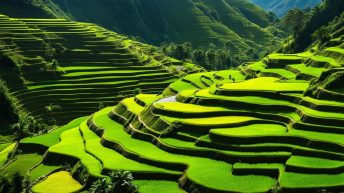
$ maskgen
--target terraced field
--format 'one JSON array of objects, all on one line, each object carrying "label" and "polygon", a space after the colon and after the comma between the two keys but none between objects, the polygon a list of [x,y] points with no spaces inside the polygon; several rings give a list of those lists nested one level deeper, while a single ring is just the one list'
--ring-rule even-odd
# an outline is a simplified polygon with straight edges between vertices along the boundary
[{"label": "terraced field", "polygon": [[[320,50],[313,48],[308,52],[290,55],[272,54],[261,61],[242,65],[236,70],[196,73],[185,76],[166,86],[160,83],[141,83],[160,86],[155,89],[167,86],[157,94],[145,89],[145,93],[123,99],[118,104],[108,103],[106,107],[86,117],[78,118],[61,127],[46,134],[23,139],[19,142],[18,147],[23,153],[1,167],[0,174],[4,176],[12,174],[16,169],[23,175],[35,181],[33,192],[53,192],[50,186],[61,188],[61,184],[72,184],[67,189],[53,189],[62,192],[82,191],[87,189],[96,178],[106,177],[111,170],[126,170],[131,172],[135,178],[134,183],[139,186],[139,192],[146,193],[157,192],[161,193],[188,192],[213,193],[290,192],[344,192],[344,100],[342,80],[344,76],[343,59],[343,41],[338,41],[330,47]],[[72,65],[74,56],[60,58],[62,70],[66,71],[64,78],[48,82],[26,83],[26,92],[22,91],[23,96],[27,93],[39,92],[51,87],[61,91],[70,89],[73,96],[73,86],[90,87],[95,90],[109,84],[113,89],[116,76],[107,83],[93,81],[114,73],[121,73],[120,77],[127,77],[126,82],[131,82],[130,76],[125,76],[127,71],[101,70],[109,68],[104,65],[97,68],[83,60],[84,66]],[[87,180],[77,182],[72,174],[59,171],[67,164],[76,167],[83,165],[88,174]],[[15,148],[15,144],[1,145],[0,160]],[[77,53],[88,60],[98,62],[82,48],[78,48]],[[35,21],[23,20],[26,24]],[[175,77],[166,79],[166,84]],[[139,72],[144,74],[145,70],[140,68]],[[146,75],[138,74],[135,78]],[[94,91],[92,95],[98,96]],[[57,175],[60,180],[55,180]]]},{"label": "terraced field", "polygon": [[[149,56],[146,53],[151,47],[140,43],[131,41],[125,37],[101,28],[93,24],[73,22],[62,19],[14,19],[0,14],[0,35],[2,44],[1,52],[17,58],[26,64],[21,69],[25,81],[16,78],[13,74],[17,72],[8,73],[9,69],[5,67],[7,72],[4,76],[13,91],[14,96],[18,98],[18,102],[23,109],[34,116],[47,119],[53,116],[59,124],[63,124],[75,118],[89,114],[97,110],[100,102],[109,105],[113,104],[121,98],[117,95],[129,95],[134,93],[135,88],[139,88],[145,93],[158,93],[177,78],[164,68],[162,64],[170,64],[168,58]],[[50,104],[58,105],[62,108],[52,115],[46,112],[45,107]],[[59,65],[58,69],[54,71],[49,68],[57,61]],[[183,64],[179,62],[175,64]]]},{"label": "terraced field", "polygon": [[[122,100],[117,106],[105,108],[95,113],[90,117],[76,120],[62,128],[46,135],[23,139],[20,144],[23,148],[30,146],[48,150],[41,164],[54,166],[64,160],[73,163],[79,162],[86,167],[89,174],[94,177],[100,177],[106,175],[108,171],[120,169],[132,171],[141,192],[150,192],[156,190],[163,192],[265,192],[280,188],[283,192],[315,192],[321,189],[336,192],[344,191],[344,131],[342,127],[344,123],[344,102],[329,99],[324,100],[302,95],[310,85],[310,81],[291,78],[287,80],[264,76],[248,80],[238,71],[232,70],[188,75],[172,84],[161,95],[149,94],[142,94]],[[157,189],[156,184],[166,187]],[[60,162],[53,161],[58,157]],[[334,94],[341,94],[330,91]]]}]

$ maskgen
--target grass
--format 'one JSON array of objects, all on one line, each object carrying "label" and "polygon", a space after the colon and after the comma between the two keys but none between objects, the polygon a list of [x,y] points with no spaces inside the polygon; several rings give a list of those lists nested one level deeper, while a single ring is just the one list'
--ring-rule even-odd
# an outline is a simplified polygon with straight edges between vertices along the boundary
[{"label": "grass", "polygon": [[326,70],[326,68],[319,68],[308,66],[307,66],[304,64],[297,64],[293,65],[288,65],[292,68],[295,69],[300,72],[304,74],[308,74],[313,75],[317,77],[319,77],[320,76],[322,72]]},{"label": "grass", "polygon": [[0,173],[3,176],[10,176],[14,174],[15,172],[19,172],[22,176],[27,176],[27,171],[42,160],[42,156],[37,154],[21,154],[23,155],[18,155],[15,160],[5,167],[4,167]]},{"label": "grass", "polygon": [[271,105],[276,105],[291,106],[303,111],[305,114],[316,117],[331,118],[343,119],[344,118],[342,113],[328,112],[311,109],[311,108],[296,104],[283,100],[267,98],[263,97],[247,96],[236,96],[238,97],[230,96],[226,96],[216,95],[210,94],[208,89],[204,89],[196,93],[195,96],[200,97],[210,98],[223,100],[232,101],[243,102],[245,103],[258,104],[270,106]]},{"label": "grass", "polygon": [[335,52],[342,54],[344,54],[344,49],[337,47],[330,47],[325,49],[326,51],[330,51]]},{"label": "grass", "polygon": [[188,124],[194,125],[211,126],[220,127],[224,125],[229,125],[233,124],[246,122],[254,120],[258,120],[257,119],[252,117],[238,116],[228,116],[216,117],[196,118],[190,118],[180,119],[169,117],[164,116],[163,119],[171,123],[173,122],[180,121],[183,123]]},{"label": "grass", "polygon": [[53,165],[49,165],[41,164],[39,165],[32,170],[30,171],[29,175],[30,179],[34,181],[37,180],[41,177],[46,175],[60,168],[60,166]]},{"label": "grass", "polygon": [[[344,140],[340,125],[344,119],[342,111],[344,103],[331,99],[321,100],[302,95],[310,83],[311,77],[318,77],[326,68],[339,66],[341,48],[327,48],[328,51],[337,52],[330,57],[319,55],[327,52],[307,52],[289,55],[271,54],[262,61],[244,64],[237,70],[227,70],[197,73],[185,76],[175,81],[177,77],[166,71],[154,57],[147,57],[151,46],[138,43],[94,25],[63,20],[21,19],[8,21],[15,22],[17,26],[10,28],[18,35],[25,37],[31,33],[35,36],[55,33],[66,40],[63,44],[72,50],[59,58],[61,77],[52,78],[46,72],[32,73],[31,69],[39,68],[47,60],[34,56],[45,49],[40,45],[44,41],[28,37],[24,40],[17,38],[13,40],[23,51],[23,55],[30,63],[30,70],[22,72],[25,78],[24,89],[13,93],[19,100],[18,105],[36,117],[50,117],[43,108],[50,103],[62,106],[62,111],[54,113],[61,124],[75,117],[81,117],[44,135],[29,137],[19,141],[22,145],[38,144],[48,148],[47,157],[53,153],[60,156],[55,166],[41,163],[44,156],[25,152],[1,169],[0,174],[7,177],[17,171],[24,176],[28,175],[32,181],[58,170],[68,156],[77,159],[86,167],[89,174],[96,177],[104,177],[101,171],[114,170],[128,170],[135,174],[145,174],[145,179],[134,182],[142,193],[162,192],[183,193],[176,181],[165,181],[164,176],[180,176],[193,182],[206,192],[267,192],[279,183],[282,189],[292,189],[296,192],[302,192],[303,188],[326,188],[344,185],[344,177],[340,171],[336,174],[328,174],[338,168],[343,168],[342,154],[340,150]],[[34,192],[67,192],[80,191],[81,185],[66,172],[56,172],[34,186]],[[213,28],[207,28],[207,33],[221,34],[225,28],[219,26],[231,23],[228,13],[238,16],[236,11],[229,10],[226,2],[213,2],[209,0],[202,0],[197,2],[185,1],[180,2],[192,12],[203,15],[194,4],[199,3],[221,10],[220,15],[224,22],[208,25]],[[108,117],[111,110],[128,118],[128,114],[138,116],[123,125]],[[8,153],[15,147],[14,143],[0,144],[0,165],[6,162]],[[90,118],[105,133],[100,137],[88,127],[86,120]],[[140,88],[143,94],[123,99],[117,107],[112,107],[122,95],[131,96],[136,88]],[[238,36],[236,51],[253,46],[252,42],[242,42]],[[166,131],[176,128],[176,133],[166,133],[171,135],[159,135],[162,125],[166,126]],[[104,102],[107,107],[97,112],[90,117],[82,117],[98,110],[99,102]],[[188,29],[178,29],[189,33],[198,23],[189,22]],[[267,172],[279,170],[279,176],[269,176],[260,172]],[[202,16],[198,18],[188,18],[188,21],[202,20],[201,23],[210,19]],[[164,1],[169,5],[169,12],[177,12],[171,7],[177,3]],[[23,23],[38,26],[34,31]],[[193,66],[173,59],[175,64]],[[246,80],[251,74],[261,77]],[[115,143],[116,147],[104,146],[110,142]],[[298,171],[294,168],[304,168],[305,172]],[[156,95],[167,87],[163,95]],[[245,176],[235,172],[249,172]],[[164,177],[156,181],[157,174]],[[167,121],[172,127],[160,121]],[[55,43],[62,40],[53,38]],[[198,192],[193,185],[193,192]],[[294,123],[301,125],[298,129]],[[171,167],[178,164],[182,167]],[[144,128],[145,124],[152,128]]]},{"label": "grass", "polygon": [[80,117],[63,126],[52,131],[47,134],[26,138],[25,138],[19,142],[21,143],[30,144],[30,143],[44,145],[42,146],[50,147],[60,142],[60,135],[65,131],[72,129],[79,126],[83,121],[87,119],[87,117]]},{"label": "grass", "polygon": [[50,175],[48,178],[32,187],[32,191],[35,193],[67,193],[74,192],[78,191],[82,189],[82,185],[71,176],[70,173],[64,171],[60,171]]},{"label": "grass", "polygon": [[48,151],[51,152],[65,155],[74,157],[80,159],[81,163],[87,168],[89,173],[94,176],[102,176],[101,173],[102,169],[102,165],[99,160],[98,160],[93,156],[84,151],[84,143],[79,130],[78,128],[76,128],[68,130],[61,134],[61,142],[57,144],[50,147]]},{"label": "grass", "polygon": [[135,180],[134,183],[137,187],[138,185],[139,191],[141,193],[151,193],[155,192],[164,193],[184,193],[186,192],[178,187],[178,183],[170,181],[154,180]]},{"label": "grass", "polygon": [[285,188],[305,188],[309,187],[314,188],[314,187],[319,188],[323,188],[337,186],[341,186],[344,182],[344,175],[343,173],[335,175],[325,174],[308,174],[298,173],[284,172],[280,180],[281,186]]},{"label": "grass", "polygon": [[322,132],[310,131],[296,130],[294,129],[289,132],[288,131],[288,135],[293,136],[302,136],[310,139],[324,141],[332,142],[337,143],[343,145],[344,143],[344,136],[343,134],[327,133]]},{"label": "grass", "polygon": [[140,140],[132,138],[125,132],[123,126],[113,121],[106,116],[108,110],[103,110],[95,115],[94,120],[97,125],[105,130],[104,138],[111,141],[116,141],[129,151],[136,153],[147,158],[163,162],[182,163],[188,163],[189,167],[187,171],[187,175],[191,180],[208,187],[220,190],[247,191],[249,190],[252,184],[259,184],[259,186],[255,186],[254,190],[249,191],[267,191],[276,181],[269,177],[249,175],[251,176],[234,176],[229,172],[231,169],[231,165],[224,162],[203,158],[167,153],[150,143]]},{"label": "grass", "polygon": [[262,69],[261,72],[265,73],[269,73],[276,74],[284,78],[289,79],[294,79],[296,78],[296,74],[293,73],[287,70],[283,69]]},{"label": "grass", "polygon": [[181,111],[185,113],[199,113],[210,112],[223,111],[227,111],[228,109],[221,107],[215,107],[203,106],[192,104],[177,102],[160,102],[158,103],[154,103],[154,106],[160,109],[167,110],[165,111],[179,112]]},{"label": "grass", "polygon": [[[175,75],[167,71],[154,59],[148,61],[148,50],[141,54],[134,50],[142,50],[146,49],[146,45],[133,41],[127,41],[128,38],[92,24],[71,21],[58,19],[35,19],[25,18],[14,19],[4,18],[1,23],[12,25],[9,29],[16,30],[16,35],[23,38],[13,38],[14,42],[22,52],[18,54],[30,62],[29,69],[22,74],[26,81],[24,83],[24,89],[19,91],[15,89],[13,94],[18,98],[21,106],[34,116],[45,119],[49,118],[44,109],[50,103],[61,106],[61,113],[56,113],[54,117],[59,125],[64,124],[73,119],[83,116],[87,116],[97,110],[98,103],[102,102],[106,99],[107,104],[115,104],[114,96],[123,91],[125,94],[132,93],[136,87],[141,88],[146,94],[157,94],[164,88],[175,80]],[[40,70],[50,59],[45,58],[44,53],[46,49],[44,41],[53,41],[71,50],[72,51],[60,54],[57,59],[59,63],[59,69],[62,73],[57,72],[55,78],[51,79],[51,74],[44,71]],[[0,30],[4,38],[12,38],[12,34],[7,33],[1,29]],[[100,97],[99,90],[102,89],[106,96]],[[74,101],[77,100],[88,104],[83,106]],[[8,86],[15,88],[19,86],[14,84]],[[57,90],[59,90],[59,96],[55,95]],[[33,39],[31,35],[40,37]],[[85,89],[89,89],[86,96]],[[185,63],[178,61],[182,66]],[[75,95],[71,95],[72,90]]]},{"label": "grass", "polygon": [[343,167],[344,165],[343,161],[341,160],[334,160],[322,158],[311,157],[299,156],[293,155],[287,162],[286,164],[288,165],[304,167],[309,168],[330,168]]},{"label": "grass", "polygon": [[10,144],[2,144],[1,148],[3,149],[0,152],[0,166],[1,166],[7,161],[9,153],[15,148],[16,144],[17,143],[14,143]]},{"label": "grass", "polygon": [[143,102],[145,102],[143,103],[147,106],[160,99],[161,97],[161,96],[153,94],[139,94],[134,97]]},{"label": "grass", "polygon": [[121,154],[111,149],[103,147],[101,143],[101,139],[87,127],[86,122],[83,122],[80,127],[86,144],[85,149],[100,160],[102,161],[103,167],[108,169],[115,170],[125,170],[134,172],[136,171],[145,172],[150,173],[148,172],[172,173],[176,173],[176,172],[152,166],[131,160],[125,157]]},{"label": "grass", "polygon": [[249,90],[264,91],[268,91],[289,92],[302,92],[308,88],[309,83],[305,81],[299,81],[291,82],[281,81],[277,78],[265,77],[260,77],[262,78],[258,78],[242,82],[236,83],[229,83],[224,85],[220,87],[220,89],[231,90]]},{"label": "grass", "polygon": [[212,129],[210,132],[214,134],[221,135],[225,135],[242,137],[261,136],[265,136],[282,135],[286,134],[286,127],[280,125],[272,124],[254,124],[250,125],[241,127],[218,129]]}]

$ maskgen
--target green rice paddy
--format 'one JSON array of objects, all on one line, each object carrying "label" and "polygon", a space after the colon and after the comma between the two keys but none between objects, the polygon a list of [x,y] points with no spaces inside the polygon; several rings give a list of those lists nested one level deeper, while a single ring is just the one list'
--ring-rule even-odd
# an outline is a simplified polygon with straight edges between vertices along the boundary
[{"label": "green rice paddy", "polygon": [[[107,176],[109,171],[124,170],[132,172],[140,192],[145,193],[159,192],[164,193],[202,192],[240,193],[268,192],[277,187],[286,192],[317,192],[319,188],[337,192],[344,192],[344,103],[341,99],[341,93],[323,88],[322,92],[331,96],[325,99],[305,94],[310,85],[329,69],[341,70],[340,66],[343,49],[339,47],[326,48],[322,51],[287,55],[275,53],[268,56],[261,61],[244,64],[237,69],[197,73],[179,77],[166,70],[157,60],[151,58],[144,50],[149,50],[149,46],[132,41],[122,36],[91,24],[74,22],[64,20],[10,19],[0,15],[2,21],[22,26],[10,28],[12,32],[23,35],[33,42],[33,48],[27,49],[30,43],[17,40],[18,44],[22,43],[22,54],[33,61],[29,68],[38,70],[43,61],[36,57],[43,50],[39,44],[46,38],[42,34],[58,32],[58,36],[50,37],[56,42],[61,43],[61,37],[70,51],[62,54],[58,59],[62,73],[57,77],[43,73],[23,73],[27,80],[21,89],[12,93],[19,99],[18,104],[30,114],[38,117],[50,118],[44,107],[51,103],[62,106],[61,111],[54,112],[54,117],[61,126],[47,133],[23,139],[19,142],[19,148],[23,147],[23,152],[8,159],[8,155],[15,148],[16,144],[8,143],[0,145],[0,174],[7,177],[17,171],[23,176],[27,176],[32,180],[39,180],[31,191],[46,193],[76,192],[91,184],[81,184],[66,171],[61,171],[66,164],[81,164],[86,168],[90,181]],[[142,93],[134,96],[135,88],[141,88]],[[32,31],[33,37],[29,37],[22,31]]]}]

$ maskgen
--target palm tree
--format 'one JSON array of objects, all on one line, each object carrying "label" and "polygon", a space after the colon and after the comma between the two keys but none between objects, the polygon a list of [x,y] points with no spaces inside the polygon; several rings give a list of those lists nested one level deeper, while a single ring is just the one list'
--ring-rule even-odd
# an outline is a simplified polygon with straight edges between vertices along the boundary
[{"label": "palm tree", "polygon": [[34,128],[35,128],[36,121],[32,116],[24,115],[26,116],[21,116],[18,121],[18,122],[12,125],[11,124],[11,128],[14,132],[15,137],[18,139],[24,138],[25,132],[30,131]]},{"label": "palm tree", "polygon": [[56,123],[56,121],[53,116],[55,111],[60,109],[62,108],[58,105],[55,105],[51,103],[47,106],[45,106],[45,109],[48,114],[49,114],[50,118],[50,123],[53,125],[57,124]]},{"label": "palm tree", "polygon": [[90,193],[108,193],[108,191],[110,187],[109,180],[108,182],[106,178],[102,178],[104,179],[99,179],[92,184],[90,190],[89,188]]},{"label": "palm tree", "polygon": [[20,122],[18,122],[16,123],[12,125],[11,124],[11,128],[13,131],[14,135],[16,139],[21,139],[23,138],[25,133],[24,132],[22,129]]}]

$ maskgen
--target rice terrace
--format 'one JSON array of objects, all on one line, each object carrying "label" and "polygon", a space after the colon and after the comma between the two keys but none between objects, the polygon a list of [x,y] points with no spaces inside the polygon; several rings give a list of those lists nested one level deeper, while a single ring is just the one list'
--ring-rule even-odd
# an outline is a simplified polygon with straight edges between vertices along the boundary
[{"label": "rice terrace", "polygon": [[344,2],[340,0],[282,0],[278,1],[260,0],[101,0],[93,1],[64,0],[1,0],[0,5],[0,193],[192,193],[344,193]]}]

